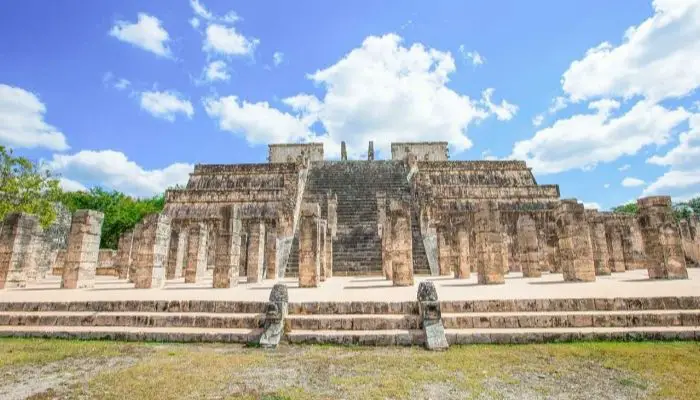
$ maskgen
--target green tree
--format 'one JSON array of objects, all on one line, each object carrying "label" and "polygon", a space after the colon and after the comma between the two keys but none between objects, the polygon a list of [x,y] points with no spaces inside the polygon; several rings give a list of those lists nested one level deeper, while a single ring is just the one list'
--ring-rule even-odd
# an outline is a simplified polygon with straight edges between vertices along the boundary
[{"label": "green tree", "polygon": [[636,203],[626,203],[628,204],[621,205],[613,208],[612,210],[613,212],[631,214],[637,214],[638,210],[638,207]]},{"label": "green tree", "polygon": [[46,227],[54,221],[57,215],[52,204],[60,198],[61,192],[58,179],[47,168],[26,158],[13,155],[13,150],[4,146],[0,146],[0,219],[4,219],[7,214],[13,212],[24,212],[37,215],[42,226]]},{"label": "green tree", "polygon": [[124,232],[132,228],[148,214],[160,212],[164,206],[164,195],[160,194],[150,198],[137,199],[117,191],[107,191],[99,187],[95,187],[86,192],[68,192],[63,194],[61,199],[71,212],[81,209],[90,209],[99,211],[104,213],[105,217],[103,224],[100,248],[116,249],[120,235]]}]

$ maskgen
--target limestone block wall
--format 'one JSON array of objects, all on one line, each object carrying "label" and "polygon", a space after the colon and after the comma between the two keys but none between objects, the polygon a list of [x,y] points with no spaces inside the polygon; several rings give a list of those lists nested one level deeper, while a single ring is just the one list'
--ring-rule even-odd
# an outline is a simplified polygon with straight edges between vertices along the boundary
[{"label": "limestone block wall", "polygon": [[61,287],[70,289],[81,288],[94,288],[96,269],[98,263],[102,224],[104,219],[104,214],[100,212],[91,210],[78,210],[73,214],[68,243],[68,248],[65,257],[62,276]]},{"label": "limestone block wall", "polygon": [[391,144],[391,160],[403,161],[410,153],[416,156],[418,160],[427,161],[445,161],[449,159],[448,142],[397,142]]},{"label": "limestone block wall", "polygon": [[70,212],[62,203],[54,203],[53,207],[56,214],[56,218],[52,224],[43,229],[40,239],[39,249],[37,256],[38,280],[46,277],[51,271],[55,263],[57,255],[59,250],[67,248],[68,242],[68,234],[70,230],[71,220],[72,217]]},{"label": "limestone block wall", "polygon": [[306,157],[310,161],[323,161],[324,157],[324,148],[322,143],[305,143],[303,144],[272,144],[268,145],[268,161],[271,163],[295,163],[299,157]]}]

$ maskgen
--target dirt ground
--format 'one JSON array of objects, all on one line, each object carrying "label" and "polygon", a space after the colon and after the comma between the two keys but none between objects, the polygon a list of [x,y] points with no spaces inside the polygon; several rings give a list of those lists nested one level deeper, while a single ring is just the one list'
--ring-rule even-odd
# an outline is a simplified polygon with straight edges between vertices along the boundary
[{"label": "dirt ground", "polygon": [[445,352],[434,353],[418,348],[385,347],[381,348],[324,346],[283,346],[273,351],[236,345],[214,344],[162,344],[26,339],[0,339],[0,399],[263,399],[270,400],[293,399],[656,399],[700,399],[700,343],[585,343],[534,345],[454,346]]}]

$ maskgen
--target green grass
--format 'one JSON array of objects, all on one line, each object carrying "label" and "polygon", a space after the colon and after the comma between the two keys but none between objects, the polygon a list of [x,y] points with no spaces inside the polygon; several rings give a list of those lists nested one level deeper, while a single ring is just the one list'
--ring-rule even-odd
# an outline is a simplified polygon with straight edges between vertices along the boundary
[{"label": "green grass", "polygon": [[[612,378],[607,384],[644,394],[646,398],[675,399],[700,398],[700,342],[577,343],[534,345],[491,345],[453,346],[448,351],[435,353],[418,348],[379,348],[324,346],[285,346],[273,352],[237,345],[156,345],[85,341],[2,339],[0,343],[0,367],[45,365],[58,360],[121,356],[129,352],[138,356],[137,363],[121,369],[103,371],[90,379],[73,384],[59,397],[109,399],[173,399],[185,397],[194,399],[221,398],[282,400],[348,398],[381,399],[421,398],[422,390],[431,385],[442,385],[463,394],[463,399],[484,396],[498,398],[500,394],[489,385],[495,380],[508,387],[528,385],[531,392],[544,396],[556,394],[559,380],[574,380],[583,373],[594,374],[607,371]],[[549,378],[546,382],[528,382],[527,377],[538,375]]]}]

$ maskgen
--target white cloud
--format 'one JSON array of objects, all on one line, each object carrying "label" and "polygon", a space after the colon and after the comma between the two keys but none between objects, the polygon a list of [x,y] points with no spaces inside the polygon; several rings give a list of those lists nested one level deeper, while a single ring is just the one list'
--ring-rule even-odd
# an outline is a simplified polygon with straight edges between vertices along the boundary
[{"label": "white cloud", "polygon": [[118,190],[134,196],[150,196],[163,192],[167,187],[186,183],[189,175],[193,168],[192,164],[178,163],[172,164],[162,169],[146,170],[134,162],[130,160],[121,152],[110,150],[94,151],[84,150],[75,154],[69,155],[54,155],[48,166],[51,170],[62,175],[61,183],[71,190],[81,190],[85,188],[85,184],[92,186],[98,185],[106,188]]},{"label": "white cloud", "polygon": [[464,44],[459,46],[459,51],[464,59],[471,63],[472,65],[476,66],[484,64],[486,60],[483,56],[476,51],[466,51]]},{"label": "white cloud", "polygon": [[487,150],[482,151],[481,156],[482,154],[482,159],[488,161],[494,161],[499,159],[497,157],[492,155],[490,149],[485,149]]},{"label": "white cloud", "polygon": [[621,45],[615,46],[608,42],[604,42],[588,51],[583,59],[573,62],[563,75],[562,82],[563,89],[575,101],[589,99],[595,97],[616,97],[629,98],[635,96],[643,96],[655,102],[662,99],[682,97],[689,94],[700,85],[700,4],[698,0],[654,0],[653,5],[655,14],[637,26],[627,28]]},{"label": "white cloud", "polygon": [[495,104],[490,100],[495,90],[493,88],[489,88],[483,91],[482,96],[481,104],[485,107],[492,113],[496,115],[497,119],[503,121],[512,119],[518,110],[518,106],[508,103],[506,100],[502,100],[500,104]]},{"label": "white cloud", "polygon": [[[389,155],[390,143],[398,141],[448,141],[456,153],[472,146],[466,134],[468,125],[492,116],[504,120],[512,117],[518,108],[505,101],[495,102],[491,100],[493,89],[484,90],[483,98],[474,100],[447,87],[449,76],[455,69],[455,62],[450,53],[424,47],[420,44],[404,47],[399,36],[390,34],[381,37],[371,36],[366,38],[360,47],[354,49],[333,65],[307,76],[325,92],[321,98],[303,93],[283,99],[283,103],[292,109],[292,113],[280,111],[265,103],[248,103],[235,97],[211,98],[204,103],[210,116],[218,119],[221,129],[243,133],[253,144],[268,141],[312,140],[327,143],[326,152],[331,157],[338,155],[340,141],[345,141],[351,158],[366,155],[367,142],[373,139],[376,151]],[[309,128],[316,123],[326,131],[321,135],[313,134]],[[270,132],[259,129],[263,124]]]},{"label": "white cloud", "polygon": [[609,185],[611,184],[607,183],[602,186],[606,189],[607,189],[611,186]]},{"label": "white cloud", "polygon": [[254,38],[247,38],[243,35],[237,32],[234,27],[228,27],[218,24],[212,24],[207,27],[203,48],[206,51],[231,56],[248,55],[252,54],[259,43],[259,40]]},{"label": "white cloud", "polygon": [[626,164],[618,168],[618,171],[625,171],[631,168],[631,165],[630,164]]},{"label": "white cloud", "polygon": [[160,118],[173,122],[178,113],[184,114],[190,119],[194,112],[193,107],[189,100],[185,100],[177,93],[171,91],[159,92],[149,92],[141,92],[140,104],[141,108],[147,111],[154,116]]},{"label": "white cloud", "polygon": [[533,116],[532,122],[533,126],[538,127],[543,123],[544,119],[544,115],[543,114],[539,114],[534,117]]},{"label": "white cloud", "polygon": [[234,11],[229,11],[228,13],[221,17],[214,14],[208,10],[206,8],[202,3],[197,0],[190,0],[191,7],[196,15],[201,18],[207,21],[218,21],[226,23],[233,23],[241,19],[239,17]]},{"label": "white cloud", "polygon": [[602,210],[602,207],[596,202],[583,202],[583,204],[585,209],[589,209]]},{"label": "white cloud", "polygon": [[631,177],[627,177],[623,179],[621,183],[623,187],[634,187],[643,186],[645,183],[645,181],[637,178]]},{"label": "white cloud", "polygon": [[268,102],[252,103],[238,100],[236,96],[209,98],[204,101],[205,110],[209,116],[218,120],[220,129],[242,135],[250,144],[283,143],[289,143],[308,140],[312,134],[308,129],[308,125],[298,117],[280,111],[269,106]]},{"label": "white cloud", "polygon": [[679,144],[662,156],[655,155],[647,159],[647,163],[671,167],[670,170],[649,185],[645,190],[644,194],[656,194],[667,190],[680,199],[700,196],[700,114],[693,114],[689,120],[689,130],[679,135]]},{"label": "white cloud", "polygon": [[595,109],[596,113],[580,114],[556,121],[552,126],[538,131],[533,138],[515,143],[512,154],[509,158],[526,160],[537,173],[555,173],[576,168],[585,170],[595,167],[598,163],[613,161],[622,156],[636,154],[641,148],[653,144],[665,144],[669,139],[672,129],[688,118],[688,113],[683,109],[669,110],[659,105],[655,105],[645,101],[639,101],[628,111],[619,117],[611,117],[609,112],[614,103],[606,102],[596,102],[589,104],[589,108]]},{"label": "white cloud", "polygon": [[559,111],[562,110],[568,106],[568,102],[567,98],[560,96],[558,96],[552,100],[552,103],[549,108],[548,111],[550,114],[554,114]]},{"label": "white cloud", "polygon": [[192,17],[189,21],[190,25],[195,29],[197,29],[200,25],[200,21],[198,18],[194,17]]},{"label": "white cloud", "polygon": [[84,191],[88,190],[84,185],[79,182],[63,177],[59,177],[59,184],[63,191],[69,192]]},{"label": "white cloud", "polygon": [[44,117],[46,107],[35,94],[18,87],[0,84],[0,143],[17,148],[46,148],[51,150],[62,151],[69,148],[64,134],[55,127],[45,122]]},{"label": "white cloud", "polygon": [[129,80],[122,78],[121,77],[114,85],[114,87],[119,90],[123,90],[129,87],[131,83]]},{"label": "white cloud", "polygon": [[110,35],[120,40],[131,44],[142,49],[152,52],[163,57],[171,57],[171,52],[167,45],[170,39],[168,33],[161,25],[161,21],[157,18],[144,13],[138,13],[138,21],[134,23],[126,21],[117,21],[110,31]]},{"label": "white cloud", "polygon": [[225,62],[220,60],[218,60],[210,63],[205,67],[204,72],[204,79],[209,82],[213,82],[218,80],[227,81],[230,79],[230,75],[227,70],[227,66]]},{"label": "white cloud", "polygon": [[273,55],[273,62],[275,66],[277,66],[281,64],[284,60],[284,55],[282,52],[278,51],[275,51]]}]

